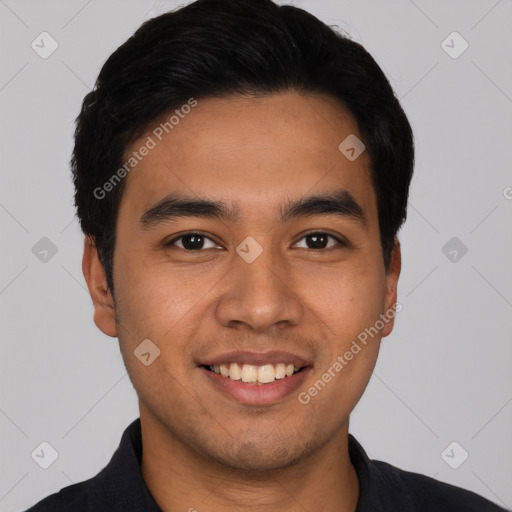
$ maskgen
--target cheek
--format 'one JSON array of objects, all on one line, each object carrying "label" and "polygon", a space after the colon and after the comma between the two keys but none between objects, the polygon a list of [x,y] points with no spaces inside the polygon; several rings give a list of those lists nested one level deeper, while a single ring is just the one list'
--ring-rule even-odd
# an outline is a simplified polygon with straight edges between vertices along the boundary
[{"label": "cheek", "polygon": [[385,280],[383,275],[375,270],[375,266],[366,266],[358,265],[354,268],[338,269],[329,272],[316,286],[307,285],[308,293],[312,298],[311,302],[315,304],[316,312],[331,326],[333,331],[340,334],[344,333],[359,334],[353,330],[363,329],[375,323],[383,309],[385,293]]},{"label": "cheek", "polygon": [[210,278],[205,275],[191,279],[187,273],[178,269],[172,269],[164,262],[157,262],[148,263],[136,257],[119,257],[117,264],[118,278],[116,284],[116,308],[118,312],[120,321],[139,338],[141,336],[158,339],[164,342],[175,328],[182,330],[187,323],[183,321],[196,307],[200,307],[201,303],[208,288],[205,283]]},{"label": "cheek", "polygon": [[[199,338],[199,332],[206,316],[205,309],[209,307],[215,290],[213,286],[222,278],[222,274],[216,271],[197,273],[191,278],[190,272],[170,268],[169,263],[161,260],[149,263],[140,256],[120,256],[116,262],[118,275],[116,283],[116,309],[118,320],[118,329],[120,346],[124,360],[137,390],[150,390],[154,394],[160,394],[159,383],[164,383],[162,389],[176,389],[179,398],[180,382],[186,382],[190,377],[192,354],[195,344],[190,342]],[[134,353],[145,339],[150,339],[159,351],[159,356],[148,366],[144,366]],[[167,396],[164,400],[177,400]]]},{"label": "cheek", "polygon": [[[199,293],[200,283],[184,279],[183,273],[167,271],[162,264],[145,264],[140,257],[132,260],[120,257],[117,263],[118,278],[116,282],[116,308],[120,348],[132,382],[146,403],[151,403],[155,396],[170,406],[177,403],[180,397],[180,382],[185,382],[189,370],[182,362],[190,360],[188,341],[194,338],[198,323],[193,318],[200,306],[200,299],[204,293]],[[141,354],[148,352],[151,353],[145,364]],[[139,347],[145,346],[144,353]],[[149,339],[151,343],[144,341]]]},{"label": "cheek", "polygon": [[[332,390],[336,390],[349,403],[355,403],[362,393],[370,377],[378,355],[381,335],[378,322],[383,311],[385,283],[379,273],[374,271],[363,271],[359,268],[352,271],[334,273],[320,286],[310,292],[316,294],[315,300],[310,302],[316,304],[314,314],[329,328],[324,331],[327,338],[324,348],[324,354],[319,371],[320,375],[328,373],[324,378],[333,380]],[[337,400],[335,395],[332,400]]]}]

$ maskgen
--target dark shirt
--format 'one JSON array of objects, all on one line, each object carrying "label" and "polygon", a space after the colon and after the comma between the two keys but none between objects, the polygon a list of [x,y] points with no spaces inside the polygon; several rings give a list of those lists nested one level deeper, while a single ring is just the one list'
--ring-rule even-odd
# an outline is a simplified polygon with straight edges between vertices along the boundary
[{"label": "dark shirt", "polygon": [[[472,492],[440,482],[425,476],[401,470],[383,462],[370,460],[363,449],[354,437],[349,435],[349,449],[350,457],[358,476],[360,487],[360,494],[356,512],[446,512],[498,512],[504,510]],[[140,418],[136,418],[124,431],[120,444],[107,466],[91,479],[66,487],[42,500],[25,512],[161,512],[144,482],[141,471],[142,442]]]}]

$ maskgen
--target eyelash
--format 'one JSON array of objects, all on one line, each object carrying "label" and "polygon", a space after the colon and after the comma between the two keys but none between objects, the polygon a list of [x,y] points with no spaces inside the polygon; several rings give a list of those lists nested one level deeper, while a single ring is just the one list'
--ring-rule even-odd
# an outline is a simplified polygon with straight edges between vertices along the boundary
[{"label": "eyelash", "polygon": [[[349,244],[341,239],[333,235],[326,232],[318,231],[314,231],[303,235],[295,245],[305,238],[309,236],[316,235],[326,235],[330,238],[336,241],[338,247],[347,247]],[[212,242],[215,243],[212,239],[205,235],[201,233],[197,232],[190,232],[181,235],[164,244],[165,248],[173,246],[179,240],[186,237],[191,236],[199,236]],[[190,253],[196,253],[201,252],[207,250],[203,248],[197,249],[187,249],[183,247],[179,247],[177,248]],[[337,247],[328,247],[320,249],[313,249],[305,248],[316,252],[321,252],[331,250]]]}]

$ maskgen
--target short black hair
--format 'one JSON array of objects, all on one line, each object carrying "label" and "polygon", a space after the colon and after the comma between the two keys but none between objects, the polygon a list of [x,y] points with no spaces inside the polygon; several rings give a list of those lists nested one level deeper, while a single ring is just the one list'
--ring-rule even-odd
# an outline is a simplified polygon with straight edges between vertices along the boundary
[{"label": "short black hair", "polygon": [[363,46],[322,22],[305,10],[288,5],[279,6],[270,0],[199,0],[144,22],[137,31],[108,58],[101,70],[93,90],[86,95],[76,121],[75,142],[71,164],[75,188],[75,203],[82,230],[93,239],[106,274],[108,286],[113,294],[113,264],[117,216],[124,180],[117,186],[102,188],[123,165],[126,152],[131,143],[145,133],[151,123],[193,99],[246,95],[261,96],[292,90],[303,93],[321,93],[333,97],[354,116],[371,162],[370,172],[377,199],[380,235],[385,269],[388,270],[395,237],[406,218],[407,201],[414,164],[414,146],[411,126],[383,71]]}]

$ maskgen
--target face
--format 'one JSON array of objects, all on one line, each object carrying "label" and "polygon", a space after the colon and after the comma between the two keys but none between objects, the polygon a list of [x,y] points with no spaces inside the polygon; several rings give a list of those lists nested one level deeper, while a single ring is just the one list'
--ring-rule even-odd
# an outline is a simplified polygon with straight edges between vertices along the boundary
[{"label": "face", "polygon": [[[376,198],[370,179],[367,152],[350,161],[337,147],[351,134],[361,138],[354,120],[332,97],[285,92],[261,98],[235,97],[202,100],[160,141],[150,130],[127,151],[127,156],[145,144],[149,134],[157,143],[127,176],[119,209],[114,260],[115,303],[104,286],[105,280],[94,249],[86,244],[84,271],[96,306],[95,321],[103,332],[118,337],[124,361],[140,400],[141,414],[158,420],[172,439],[210,459],[235,468],[259,471],[285,467],[309,456],[348,428],[348,417],[366,387],[377,357],[380,339],[391,332],[393,321],[377,322],[396,303],[396,287],[400,266],[399,247],[394,250],[390,271],[385,272],[380,242]],[[149,338],[149,354],[144,365],[133,351]],[[361,333],[377,324],[379,332],[362,344]]]}]

